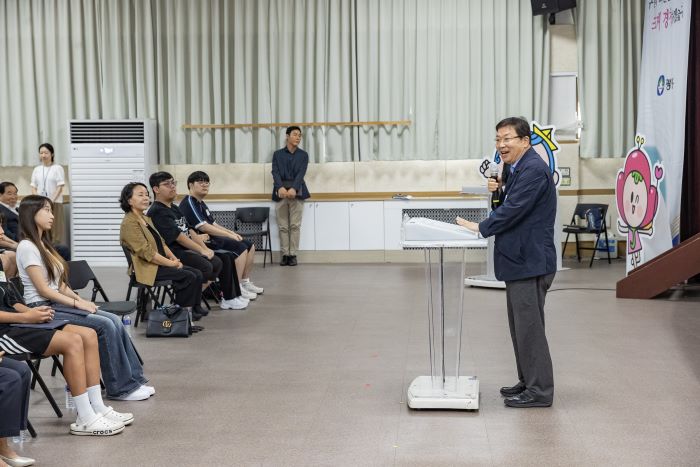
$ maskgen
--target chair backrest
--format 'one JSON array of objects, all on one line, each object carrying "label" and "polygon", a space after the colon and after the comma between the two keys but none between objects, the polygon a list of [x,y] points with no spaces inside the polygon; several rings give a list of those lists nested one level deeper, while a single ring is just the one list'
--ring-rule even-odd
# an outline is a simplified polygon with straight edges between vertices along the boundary
[{"label": "chair backrest", "polygon": [[245,207],[241,208],[236,208],[236,219],[244,223],[252,223],[263,224],[268,220],[270,208],[268,207]]},{"label": "chair backrest", "polygon": [[126,246],[122,244],[121,246],[127,261],[128,266],[130,269],[133,265],[132,255],[130,251]]},{"label": "chair backrest", "polygon": [[76,290],[80,290],[88,286],[89,282],[97,278],[85,260],[78,260],[68,262],[68,282],[71,289]]},{"label": "chair backrest", "polygon": [[94,301],[98,293],[102,296],[103,300],[108,302],[109,300],[96,275],[85,260],[78,260],[68,262],[68,282],[71,289],[76,290],[80,290],[88,286],[88,285],[92,280],[92,296],[91,300]]},{"label": "chair backrest", "polygon": [[[572,224],[576,222],[576,217],[587,221],[587,229],[594,231],[599,230],[607,226],[605,221],[608,208],[608,204],[592,203],[577,203],[572,219]],[[589,225],[587,214],[591,212],[593,218],[598,225]]]}]

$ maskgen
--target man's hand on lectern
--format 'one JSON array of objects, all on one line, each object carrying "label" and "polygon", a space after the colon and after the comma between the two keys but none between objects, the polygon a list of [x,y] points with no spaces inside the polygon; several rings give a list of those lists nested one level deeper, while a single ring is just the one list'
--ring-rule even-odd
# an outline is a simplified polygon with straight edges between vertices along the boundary
[{"label": "man's hand on lectern", "polygon": [[458,216],[455,220],[457,224],[465,228],[474,232],[478,233],[479,231],[478,223],[466,220]]}]

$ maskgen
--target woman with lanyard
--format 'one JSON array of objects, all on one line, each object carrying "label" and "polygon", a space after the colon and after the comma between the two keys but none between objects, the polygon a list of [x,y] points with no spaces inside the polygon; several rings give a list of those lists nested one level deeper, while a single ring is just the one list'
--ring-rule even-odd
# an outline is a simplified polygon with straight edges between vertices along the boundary
[{"label": "woman with lanyard", "polygon": [[34,168],[31,179],[32,194],[37,194],[49,198],[53,204],[54,223],[51,233],[51,239],[54,244],[65,242],[65,227],[63,205],[63,191],[65,184],[65,173],[63,167],[58,164],[54,164],[54,149],[52,145],[48,143],[44,143],[39,146],[39,154],[41,165]]}]

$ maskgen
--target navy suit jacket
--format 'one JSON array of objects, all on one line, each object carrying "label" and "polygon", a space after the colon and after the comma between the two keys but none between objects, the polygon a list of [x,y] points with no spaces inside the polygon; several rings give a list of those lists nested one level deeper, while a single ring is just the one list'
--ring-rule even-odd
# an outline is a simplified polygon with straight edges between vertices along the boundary
[{"label": "navy suit jacket", "polygon": [[556,189],[548,166],[531,147],[525,153],[518,162],[514,173],[508,178],[504,200],[498,208],[492,212],[491,216],[479,224],[479,230],[484,237],[495,235],[494,263],[497,280],[510,281],[556,273],[556,252],[554,244],[554,226],[557,206]]},{"label": "navy suit jacket", "polygon": [[17,242],[18,242],[19,232],[19,222],[18,215],[4,206],[0,204],[0,213],[4,214],[5,221],[3,225],[3,229],[8,237]]}]

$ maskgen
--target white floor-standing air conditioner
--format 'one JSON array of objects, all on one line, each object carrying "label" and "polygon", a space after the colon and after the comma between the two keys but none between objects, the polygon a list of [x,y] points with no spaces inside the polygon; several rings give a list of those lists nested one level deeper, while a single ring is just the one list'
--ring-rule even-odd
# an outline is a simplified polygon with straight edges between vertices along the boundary
[{"label": "white floor-standing air conditioner", "polygon": [[147,182],[148,177],[155,171],[157,164],[157,125],[155,120],[70,120],[71,151],[69,164],[71,209],[71,236],[72,258],[76,260],[86,260],[93,266],[124,266],[126,262],[119,240],[119,232],[124,213],[120,208],[118,201],[122,188],[131,181]]}]

